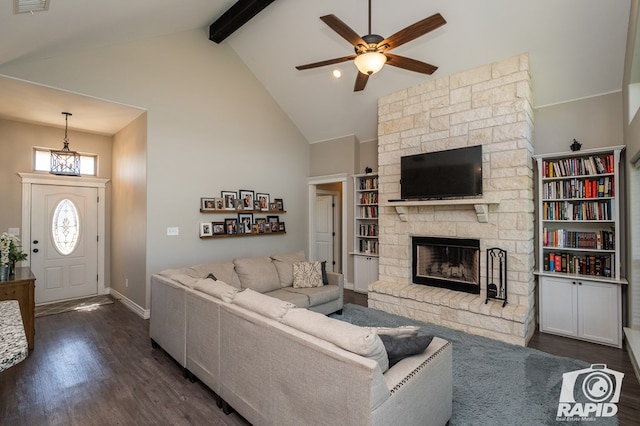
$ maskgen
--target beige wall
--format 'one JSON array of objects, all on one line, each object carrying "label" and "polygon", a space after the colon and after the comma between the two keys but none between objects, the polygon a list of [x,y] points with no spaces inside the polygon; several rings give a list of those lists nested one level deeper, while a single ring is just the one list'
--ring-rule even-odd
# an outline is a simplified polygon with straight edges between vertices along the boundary
[{"label": "beige wall", "polygon": [[111,245],[114,249],[110,251],[111,263],[111,287],[130,300],[144,300],[145,296],[146,231],[147,211],[147,199],[146,195],[147,181],[147,117],[146,112],[114,136],[113,155],[111,226]]},{"label": "beige wall", "polygon": [[[18,172],[33,172],[33,147],[60,149],[63,145],[64,129],[4,119],[0,119],[0,193],[3,199],[0,211],[0,232],[6,232],[9,227],[16,228],[22,228],[22,186]],[[107,136],[69,130],[68,135],[70,149],[83,153],[92,154],[97,154],[99,159],[98,177],[110,179],[111,175],[111,137]],[[61,125],[64,125],[64,118],[61,114]]]},{"label": "beige wall", "polygon": [[[0,67],[1,74],[145,109],[147,114],[145,268],[145,282],[128,281],[133,302],[144,308],[149,308],[148,280],[151,273],[167,268],[214,260],[227,260],[233,257],[299,250],[307,248],[307,178],[309,174],[309,144],[228,44],[216,44],[209,41],[206,28],[68,54],[36,61],[14,62]],[[198,236],[199,222],[222,219],[226,216],[200,214],[199,198],[219,195],[221,190],[251,189],[283,199],[287,213],[281,217],[286,222],[287,234],[252,238],[236,238],[201,240]],[[111,248],[112,253],[121,250],[139,252],[121,237]],[[113,280],[120,289],[127,266],[120,263]],[[179,227],[179,236],[166,236],[167,227]]]},{"label": "beige wall", "polygon": [[600,96],[534,109],[535,125],[534,144],[535,154],[542,154],[569,151],[574,138],[582,144],[582,149],[596,148],[619,145],[623,145],[623,105],[621,92],[617,92]]}]

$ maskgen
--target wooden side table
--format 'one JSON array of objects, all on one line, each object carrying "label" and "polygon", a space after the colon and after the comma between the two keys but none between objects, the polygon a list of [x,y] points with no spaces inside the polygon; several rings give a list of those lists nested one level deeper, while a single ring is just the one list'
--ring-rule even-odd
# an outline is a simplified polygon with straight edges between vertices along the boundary
[{"label": "wooden side table", "polygon": [[35,306],[34,292],[36,279],[32,273],[30,267],[17,267],[14,275],[9,281],[0,281],[0,300],[17,300],[19,305],[27,339],[29,350],[33,350],[34,346],[35,324],[34,314]]}]

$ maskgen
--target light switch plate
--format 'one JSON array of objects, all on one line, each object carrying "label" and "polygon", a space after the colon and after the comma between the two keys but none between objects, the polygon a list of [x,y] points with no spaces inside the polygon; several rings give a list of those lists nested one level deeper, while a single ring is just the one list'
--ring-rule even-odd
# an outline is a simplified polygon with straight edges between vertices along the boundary
[{"label": "light switch plate", "polygon": [[8,233],[11,235],[15,236],[19,236],[20,234],[20,228],[8,228]]},{"label": "light switch plate", "polygon": [[179,234],[179,228],[177,227],[167,227],[167,236],[178,236]]}]

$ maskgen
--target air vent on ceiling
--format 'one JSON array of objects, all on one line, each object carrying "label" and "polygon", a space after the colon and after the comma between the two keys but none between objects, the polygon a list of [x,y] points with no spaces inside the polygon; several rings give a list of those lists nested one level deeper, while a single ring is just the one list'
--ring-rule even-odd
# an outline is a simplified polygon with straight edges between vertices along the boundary
[{"label": "air vent on ceiling", "polygon": [[14,0],[14,14],[26,13],[30,13],[40,11],[44,11],[48,10],[49,6],[49,0]]}]

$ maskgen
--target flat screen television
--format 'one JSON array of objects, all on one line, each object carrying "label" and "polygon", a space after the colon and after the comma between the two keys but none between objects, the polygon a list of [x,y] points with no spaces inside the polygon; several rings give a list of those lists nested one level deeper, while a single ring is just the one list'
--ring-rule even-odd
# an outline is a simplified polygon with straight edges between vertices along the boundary
[{"label": "flat screen television", "polygon": [[401,157],[401,199],[440,199],[482,195],[482,145],[425,153]]}]

